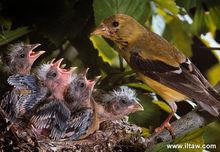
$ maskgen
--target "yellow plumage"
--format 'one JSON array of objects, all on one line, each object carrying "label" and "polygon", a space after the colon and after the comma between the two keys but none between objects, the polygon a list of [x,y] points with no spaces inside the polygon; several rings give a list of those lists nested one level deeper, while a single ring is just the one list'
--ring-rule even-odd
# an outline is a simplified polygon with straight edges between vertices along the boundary
[{"label": "yellow plumage", "polygon": [[92,34],[101,35],[113,41],[118,47],[118,52],[137,73],[143,82],[148,85],[169,104],[173,112],[167,119],[161,127],[169,127],[168,123],[172,116],[176,112],[177,108],[175,102],[181,101],[189,98],[194,100],[205,110],[216,117],[219,116],[219,111],[220,97],[216,91],[209,83],[200,72],[192,62],[181,52],[178,49],[163,38],[144,27],[131,17],[123,14],[116,14],[104,20],[101,24]]}]

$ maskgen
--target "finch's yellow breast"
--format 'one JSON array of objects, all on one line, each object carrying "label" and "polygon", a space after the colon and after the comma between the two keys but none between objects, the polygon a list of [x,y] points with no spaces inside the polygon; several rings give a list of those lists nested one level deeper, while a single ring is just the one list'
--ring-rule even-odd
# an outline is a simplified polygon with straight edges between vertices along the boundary
[{"label": "finch's yellow breast", "polygon": [[176,102],[181,101],[186,99],[188,98],[184,95],[160,83],[140,73],[138,73],[139,76],[142,80],[143,81],[150,87],[159,95],[165,100],[168,102]]}]

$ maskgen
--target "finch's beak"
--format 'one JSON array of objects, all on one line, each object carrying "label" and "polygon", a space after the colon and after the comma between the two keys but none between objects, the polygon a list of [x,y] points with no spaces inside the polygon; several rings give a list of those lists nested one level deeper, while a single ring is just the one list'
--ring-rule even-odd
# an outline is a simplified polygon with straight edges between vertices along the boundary
[{"label": "finch's beak", "polygon": [[141,105],[136,99],[132,105],[128,107],[128,110],[129,108],[132,113],[135,112],[140,111],[144,111],[144,109],[142,105]]},{"label": "finch's beak", "polygon": [[45,51],[41,51],[35,52],[33,50],[41,45],[42,44],[34,44],[30,45],[27,45],[29,53],[29,58],[33,61],[34,61],[41,55],[45,53]]},{"label": "finch's beak", "polygon": [[95,31],[92,32],[91,35],[99,35],[106,36],[111,34],[107,31],[109,31],[107,27],[106,27],[103,23],[99,25],[95,30]]}]

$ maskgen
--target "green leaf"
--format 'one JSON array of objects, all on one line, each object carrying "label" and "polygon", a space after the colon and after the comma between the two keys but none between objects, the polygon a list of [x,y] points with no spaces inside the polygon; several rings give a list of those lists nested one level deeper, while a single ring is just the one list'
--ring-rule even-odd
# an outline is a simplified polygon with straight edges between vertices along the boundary
[{"label": "green leaf", "polygon": [[220,5],[220,1],[216,0],[209,1],[191,0],[176,0],[177,5],[184,8],[189,12],[190,10],[191,9],[196,11],[193,18],[193,23],[191,27],[191,30],[193,34],[199,35],[203,33],[205,33],[209,31],[213,33],[215,32],[216,28],[220,26],[220,11],[219,13]]},{"label": "green leaf", "polygon": [[169,113],[173,112],[172,111],[171,109],[165,102],[157,100],[153,100],[152,102],[157,105],[163,110]]},{"label": "green leaf", "polygon": [[0,46],[8,43],[26,34],[30,32],[30,29],[27,27],[20,27],[14,30],[6,31],[3,33],[3,31],[0,35]]},{"label": "green leaf", "polygon": [[176,16],[178,14],[179,10],[179,9],[174,0],[154,0],[155,2],[158,6],[160,8],[166,11],[167,10],[171,13]]},{"label": "green leaf", "polygon": [[200,3],[196,3],[199,5],[196,7],[196,11],[193,19],[193,24],[191,26],[191,30],[193,34],[198,35],[203,34],[201,33],[206,33],[208,30],[204,17],[206,15]]},{"label": "green leaf", "polygon": [[176,4],[179,6],[184,8],[188,11],[190,11],[188,10],[192,8],[197,6],[196,5],[197,0],[175,0]]},{"label": "green leaf", "polygon": [[119,72],[114,71],[116,72],[114,73],[108,73],[106,77],[103,78],[100,84],[101,88],[101,89],[106,90],[112,89],[119,85],[121,85],[123,83],[123,79],[124,79],[126,75],[122,72],[117,71]]},{"label": "green leaf", "polygon": [[[220,150],[220,142],[217,141],[220,141],[220,136],[218,136],[220,133],[220,123],[217,121],[216,121],[212,123],[207,126],[207,128],[204,133],[203,136],[204,139],[206,144],[216,144],[212,146],[214,147],[213,148],[208,149],[211,151],[219,152]],[[215,147],[213,146],[217,146]]]},{"label": "green leaf", "polygon": [[220,8],[220,1],[218,0],[214,0],[210,1],[204,1],[208,8],[209,12],[206,13],[209,13],[213,22],[215,23],[216,27],[220,27],[220,10],[219,12]]},{"label": "green leaf", "polygon": [[104,60],[102,61],[109,63],[111,65],[115,64],[114,60],[115,61],[117,58],[118,60],[118,53],[116,53],[116,51],[111,47],[109,45],[101,36],[96,36],[94,35],[90,37],[91,42],[92,41],[94,48],[98,50],[98,52],[99,56]]},{"label": "green leaf", "polygon": [[140,134],[144,137],[146,137],[150,135],[150,130],[147,128],[142,128],[142,133]]},{"label": "green leaf", "polygon": [[195,139],[200,138],[203,134],[205,130],[205,126],[204,128],[194,129],[196,130],[191,131],[180,137],[176,138],[173,142],[175,144],[180,143],[184,143],[189,142]]},{"label": "green leaf", "polygon": [[127,83],[126,85],[130,87],[142,89],[150,92],[153,92],[153,90],[145,84],[141,83]]},{"label": "green leaf", "polygon": [[181,51],[186,55],[189,57],[193,56],[192,55],[192,50],[191,46],[193,42],[192,40],[192,36],[188,31],[188,29],[189,25],[185,22],[180,21],[178,18],[174,18],[168,22],[167,23],[163,35],[166,39],[172,43]]},{"label": "green leaf", "polygon": [[220,75],[219,77],[220,71],[220,64],[218,64],[214,66],[208,70],[208,74],[207,74],[209,82],[214,85],[219,81],[220,81]]},{"label": "green leaf", "polygon": [[152,97],[146,94],[143,94],[141,90],[140,93],[137,89],[137,96],[139,100],[139,103],[144,107],[144,111],[140,112],[133,113],[129,115],[129,122],[130,122],[142,127],[149,128],[151,133],[153,131],[152,129],[157,127],[161,125],[161,112],[159,107],[153,103],[152,102]]},{"label": "green leaf", "polygon": [[215,32],[217,27],[216,26],[216,25],[211,16],[211,13],[207,13],[209,14],[205,14],[204,17],[205,22],[209,30],[209,32],[210,32],[214,35]]},{"label": "green leaf", "polygon": [[179,152],[187,152],[193,150],[195,152],[202,152],[203,150],[202,145],[204,144],[203,135],[205,128],[204,126],[204,128],[200,128],[189,132],[182,136],[177,138],[173,141],[173,144],[176,144],[184,146],[184,148],[179,148]]},{"label": "green leaf", "polygon": [[[169,149],[168,150],[167,145],[171,143],[169,142],[161,142],[163,143],[156,144],[153,149],[150,150],[150,152],[170,152],[174,152],[174,150]],[[149,152],[148,149],[146,152]]]},{"label": "green leaf", "polygon": [[121,13],[129,15],[133,17],[143,25],[144,25],[145,22],[147,18],[149,11],[148,9],[150,8],[149,5],[149,0],[100,0],[94,0],[93,5],[95,20],[96,25],[99,25],[102,20],[112,15],[119,13]]},{"label": "green leaf", "polygon": [[5,18],[1,16],[0,17],[0,25],[1,25],[8,30],[10,30],[12,23],[10,19]]}]

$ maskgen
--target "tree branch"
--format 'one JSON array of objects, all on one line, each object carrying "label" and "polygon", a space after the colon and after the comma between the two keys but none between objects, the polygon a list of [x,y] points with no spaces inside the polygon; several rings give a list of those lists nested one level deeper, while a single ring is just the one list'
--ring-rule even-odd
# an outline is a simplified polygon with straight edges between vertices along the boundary
[{"label": "tree branch", "polygon": [[[199,111],[195,110],[190,112],[184,116],[181,117],[181,119],[179,119],[170,124],[173,128],[173,132],[175,136],[175,137],[179,137],[190,131],[200,128],[216,120],[216,118],[215,118],[206,112],[204,111]],[[166,130],[164,130],[159,134],[155,133],[151,135],[152,136],[146,138],[146,149],[152,149],[154,145],[161,142],[170,141],[172,140],[170,133]]]}]

